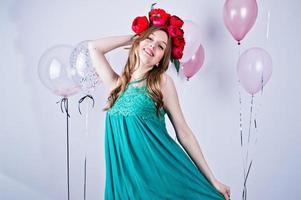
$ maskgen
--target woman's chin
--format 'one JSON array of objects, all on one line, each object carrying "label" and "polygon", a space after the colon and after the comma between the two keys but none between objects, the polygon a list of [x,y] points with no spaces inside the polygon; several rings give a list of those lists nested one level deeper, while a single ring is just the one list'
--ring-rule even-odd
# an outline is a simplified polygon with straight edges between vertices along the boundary
[{"label": "woman's chin", "polygon": [[150,59],[143,55],[141,56],[140,57],[140,63],[143,65],[149,66],[152,65],[150,61]]}]

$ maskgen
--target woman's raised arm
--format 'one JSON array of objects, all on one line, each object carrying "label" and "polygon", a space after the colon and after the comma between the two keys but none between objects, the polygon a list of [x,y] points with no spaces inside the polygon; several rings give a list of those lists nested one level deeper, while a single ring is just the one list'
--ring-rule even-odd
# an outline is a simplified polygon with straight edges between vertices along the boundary
[{"label": "woman's raised arm", "polygon": [[107,37],[89,41],[88,46],[89,52],[91,57],[92,63],[93,66],[100,77],[104,85],[108,87],[111,91],[116,86],[119,75],[116,73],[108,61],[105,56],[106,53],[116,48],[132,44],[132,41],[133,35],[126,35],[124,36],[117,36]]}]

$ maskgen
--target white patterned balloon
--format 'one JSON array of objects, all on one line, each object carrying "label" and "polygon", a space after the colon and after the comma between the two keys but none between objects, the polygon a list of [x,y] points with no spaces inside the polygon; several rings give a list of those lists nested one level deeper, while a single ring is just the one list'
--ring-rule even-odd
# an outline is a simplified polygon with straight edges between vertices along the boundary
[{"label": "white patterned balloon", "polygon": [[100,78],[97,73],[92,64],[91,58],[89,53],[88,44],[89,41],[82,41],[75,47],[71,54],[70,59],[71,68],[74,70],[73,80],[80,85],[81,88],[84,93],[89,93],[93,92],[100,82]]}]

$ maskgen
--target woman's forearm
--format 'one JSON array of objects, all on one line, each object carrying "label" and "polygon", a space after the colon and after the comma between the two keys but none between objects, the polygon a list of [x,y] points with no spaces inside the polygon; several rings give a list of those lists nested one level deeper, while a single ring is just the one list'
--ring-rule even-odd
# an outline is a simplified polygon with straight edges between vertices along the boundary
[{"label": "woman's forearm", "polygon": [[185,138],[179,138],[179,141],[180,143],[186,151],[197,166],[203,173],[213,185],[216,180],[205,159],[199,144],[191,130],[187,130],[191,133],[185,134]]},{"label": "woman's forearm", "polygon": [[119,75],[115,72],[113,68],[110,64],[105,56],[106,53],[110,51],[119,47],[132,44],[132,35],[126,35],[122,36],[116,36],[106,37],[95,40],[91,40],[88,42],[88,46],[90,57],[91,57],[92,65],[95,69],[97,73],[100,77],[105,85],[107,85],[111,91],[114,87],[115,88]]},{"label": "woman's forearm", "polygon": [[114,36],[102,38],[94,40],[90,40],[90,42],[89,42],[92,47],[99,52],[103,53],[104,54],[112,50],[123,46],[130,45],[132,42],[132,37],[135,35],[124,35],[122,36]]}]

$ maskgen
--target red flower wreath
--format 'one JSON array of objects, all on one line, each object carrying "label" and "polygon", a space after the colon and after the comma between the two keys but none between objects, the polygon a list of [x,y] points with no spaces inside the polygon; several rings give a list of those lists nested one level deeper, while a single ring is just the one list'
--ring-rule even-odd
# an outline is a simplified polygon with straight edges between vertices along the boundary
[{"label": "red flower wreath", "polygon": [[149,21],[146,16],[139,16],[135,18],[132,24],[132,30],[138,35],[149,28],[150,26],[154,26],[156,27],[161,26],[165,26],[168,33],[172,40],[171,60],[174,64],[176,68],[177,72],[179,72],[179,59],[181,59],[183,55],[184,45],[185,47],[184,31],[181,29],[184,23],[178,16],[172,15],[172,16],[164,10],[162,9],[154,9],[153,6],[157,3],[153,3],[151,7],[151,11],[147,14],[149,14]]}]

